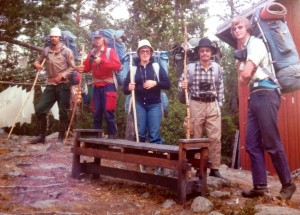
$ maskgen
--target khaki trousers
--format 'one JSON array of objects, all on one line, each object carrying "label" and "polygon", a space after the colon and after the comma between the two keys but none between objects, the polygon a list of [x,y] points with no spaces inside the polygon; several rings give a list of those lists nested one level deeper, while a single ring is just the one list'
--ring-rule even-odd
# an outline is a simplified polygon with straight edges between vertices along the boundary
[{"label": "khaki trousers", "polygon": [[221,160],[221,115],[219,109],[216,105],[216,102],[205,103],[200,101],[190,100],[190,117],[191,115],[190,123],[190,127],[191,137],[197,138],[201,138],[203,129],[204,128],[206,132],[207,137],[212,141],[209,148],[209,158],[212,163],[211,169],[219,169],[220,164]]}]

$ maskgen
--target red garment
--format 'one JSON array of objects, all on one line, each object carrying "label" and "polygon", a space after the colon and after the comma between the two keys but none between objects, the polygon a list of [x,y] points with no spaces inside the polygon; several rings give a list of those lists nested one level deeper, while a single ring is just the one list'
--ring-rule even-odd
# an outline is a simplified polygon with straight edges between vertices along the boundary
[{"label": "red garment", "polygon": [[[118,58],[117,54],[114,49],[110,48],[110,55],[108,60],[106,56],[107,46],[105,46],[103,51],[100,53],[101,52],[96,52],[94,48],[89,53],[86,59],[83,64],[84,64],[84,72],[86,73],[90,71],[92,71],[93,78],[96,79],[106,79],[113,78],[113,71],[119,71],[121,67],[121,64]],[[104,80],[94,80],[94,85],[97,86],[104,86],[112,82],[107,82]],[[96,64],[90,61],[90,57],[92,53],[93,55],[101,58],[100,64]]]}]

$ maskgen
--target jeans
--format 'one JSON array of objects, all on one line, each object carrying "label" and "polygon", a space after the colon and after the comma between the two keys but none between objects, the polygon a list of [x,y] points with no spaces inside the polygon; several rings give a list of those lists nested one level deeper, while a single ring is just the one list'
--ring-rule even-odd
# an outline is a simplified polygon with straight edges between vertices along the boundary
[{"label": "jeans", "polygon": [[246,143],[246,149],[250,156],[253,181],[253,185],[267,185],[267,180],[266,165],[264,151],[267,151],[271,158],[274,167],[279,177],[281,183],[284,184],[291,181],[291,175],[287,159],[281,140],[278,128],[278,112],[280,105],[280,98],[275,90],[259,90],[250,94],[247,128]]},{"label": "jeans", "polygon": [[137,122],[139,137],[139,141],[141,142],[145,142],[147,138],[148,135],[149,139],[149,142],[152,143],[162,144],[162,139],[160,133],[160,127],[162,116],[162,108],[161,103],[144,106],[136,102]]},{"label": "jeans", "polygon": [[36,115],[39,120],[46,119],[46,116],[51,109],[52,107],[55,103],[57,100],[59,111],[59,120],[65,122],[69,121],[68,120],[68,111],[70,103],[70,87],[69,83],[61,83],[57,85],[47,85],[45,89],[42,94],[41,98],[35,108]]},{"label": "jeans", "polygon": [[94,115],[93,128],[98,129],[102,129],[102,126],[103,114],[107,124],[108,135],[117,135],[117,128],[115,120],[115,111],[113,110],[107,111],[106,108],[106,92],[114,92],[116,91],[115,86],[114,84],[107,84],[106,86],[98,87],[94,87],[93,93],[94,111]]}]

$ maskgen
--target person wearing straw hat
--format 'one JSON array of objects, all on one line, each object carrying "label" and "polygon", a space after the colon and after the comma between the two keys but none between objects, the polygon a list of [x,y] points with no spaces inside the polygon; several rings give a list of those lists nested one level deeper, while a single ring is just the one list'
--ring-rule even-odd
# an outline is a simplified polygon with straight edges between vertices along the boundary
[{"label": "person wearing straw hat", "polygon": [[201,138],[203,129],[205,127],[206,134],[211,140],[209,151],[209,158],[212,164],[209,176],[217,177],[224,179],[219,172],[219,168],[221,161],[221,115],[220,108],[224,102],[224,89],[222,73],[222,69],[220,65],[211,61],[212,56],[218,51],[212,44],[211,40],[207,38],[202,38],[194,49],[195,53],[198,53],[200,59],[192,66],[188,65],[187,70],[188,81],[184,81],[184,73],[179,81],[179,91],[181,92],[186,89],[189,89],[190,109],[190,127],[191,137],[197,138]]},{"label": "person wearing straw hat", "polygon": [[46,71],[47,77],[47,85],[39,101],[35,106],[35,111],[37,118],[39,126],[39,137],[30,142],[32,143],[30,144],[45,143],[47,124],[47,115],[50,110],[56,101],[58,103],[59,113],[59,119],[60,123],[58,139],[57,144],[62,145],[65,134],[68,124],[68,111],[70,102],[70,98],[71,92],[68,78],[76,68],[73,53],[71,49],[70,49],[61,42],[61,30],[57,27],[53,27],[50,31],[50,36],[51,46],[46,48],[42,52],[37,58],[34,63],[34,67],[39,71],[43,70],[42,62],[45,58]]},{"label": "person wearing straw hat", "polygon": [[135,91],[136,109],[138,133],[140,142],[147,142],[147,138],[150,143],[162,144],[163,142],[160,132],[160,128],[162,117],[162,111],[161,90],[168,90],[170,87],[170,82],[167,74],[163,67],[159,66],[158,74],[156,74],[154,66],[154,60],[152,56],[154,51],[150,43],[147,39],[142,39],[144,40],[139,41],[137,50],[138,58],[133,59],[136,66],[136,70],[134,78],[134,83],[130,83],[130,73],[128,73],[123,86],[123,91],[125,95],[129,95],[133,89]]},{"label": "person wearing straw hat", "polygon": [[253,186],[253,189],[242,191],[242,196],[246,198],[253,198],[261,196],[268,192],[267,183],[267,175],[265,155],[265,150],[270,156],[274,167],[279,177],[282,187],[280,191],[280,197],[284,199],[290,199],[296,190],[296,186],[292,181],[291,174],[287,158],[282,144],[278,127],[278,113],[280,105],[280,95],[277,90],[278,86],[270,79],[265,71],[272,72],[271,63],[269,59],[267,50],[262,40],[251,35],[251,23],[246,17],[240,16],[234,18],[231,23],[231,33],[238,41],[242,46],[241,52],[245,52],[237,56],[245,56],[241,60],[238,73],[239,75],[239,82],[243,85],[249,85],[250,93],[248,103],[247,131],[246,138],[246,150],[250,156]]}]

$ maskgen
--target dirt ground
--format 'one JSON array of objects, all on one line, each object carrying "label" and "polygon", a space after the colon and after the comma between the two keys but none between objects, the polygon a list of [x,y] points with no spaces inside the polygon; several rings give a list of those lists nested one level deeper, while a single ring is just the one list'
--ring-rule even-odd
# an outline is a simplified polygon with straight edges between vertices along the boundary
[{"label": "dirt ground", "polygon": [[[27,142],[33,137],[23,136],[12,136],[8,142],[6,134],[0,134],[0,160],[1,164],[0,173],[0,214],[98,214],[102,215],[153,214],[181,214],[183,215],[196,214],[191,211],[191,206],[193,199],[197,196],[190,196],[184,204],[180,204],[174,203],[170,206],[166,206],[166,202],[171,202],[176,201],[175,193],[166,189],[160,187],[118,179],[107,177],[103,177],[100,179],[93,179],[88,175],[82,175],[80,179],[71,178],[72,156],[71,152],[72,142],[72,136],[66,144],[60,147],[52,147],[58,134],[54,134],[47,137],[47,144],[32,145]],[[242,189],[251,187],[251,173],[248,171],[231,169],[222,164],[221,174],[227,178],[230,183],[218,189],[225,192],[230,192],[230,197],[223,199],[218,199],[208,196],[214,205],[214,210],[224,214],[251,214],[251,208],[258,204],[285,206],[300,210],[300,181],[298,175],[295,179],[298,189],[291,200],[287,202],[271,197],[276,195],[280,189],[280,184],[277,178],[272,176],[269,177],[270,198],[263,198],[252,200],[248,200],[241,197],[240,193]],[[109,161],[105,161],[107,165],[124,165]]]}]

